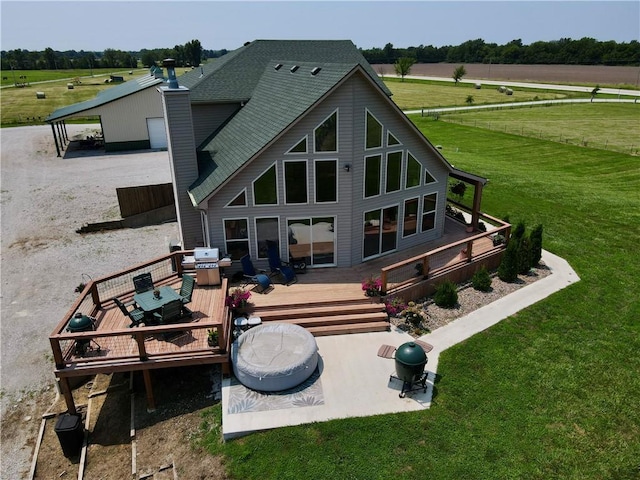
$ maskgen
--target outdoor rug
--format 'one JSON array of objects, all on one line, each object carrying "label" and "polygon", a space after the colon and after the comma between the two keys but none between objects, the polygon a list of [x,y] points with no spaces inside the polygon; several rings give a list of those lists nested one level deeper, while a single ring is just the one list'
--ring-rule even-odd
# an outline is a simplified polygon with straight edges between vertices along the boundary
[{"label": "outdoor rug", "polygon": [[324,396],[319,371],[317,367],[313,374],[305,381],[301,384],[289,390],[276,392],[259,392],[246,388],[233,375],[230,380],[230,391],[228,405],[228,413],[232,414],[287,409],[320,405],[324,405]]}]

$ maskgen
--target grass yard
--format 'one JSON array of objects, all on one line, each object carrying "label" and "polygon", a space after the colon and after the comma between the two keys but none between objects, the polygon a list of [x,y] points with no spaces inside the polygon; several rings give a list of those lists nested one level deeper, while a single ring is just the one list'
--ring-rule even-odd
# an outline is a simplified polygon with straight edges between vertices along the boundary
[{"label": "grass yard", "polygon": [[[640,354],[640,264],[637,244],[640,237],[640,171],[638,157],[435,121],[417,116],[413,119],[432,142],[443,146],[442,152],[455,166],[489,178],[482,209],[499,217],[510,216],[512,223],[522,219],[530,226],[544,224],[544,248],[568,260],[582,280],[443,353],[431,409],[420,412],[331,421],[258,433],[220,445],[219,440],[220,405],[211,409],[203,424],[203,441],[212,453],[224,453],[231,478],[254,479],[486,479],[638,479],[640,475]],[[367,392],[353,392],[354,401],[366,402]],[[572,118],[565,119],[564,132],[573,131]]]},{"label": "grass yard", "polygon": [[[2,115],[1,122],[1,127],[41,124],[47,116],[57,109],[94,98],[101,91],[118,85],[104,82],[113,71],[96,72],[94,77],[80,77],[78,73],[86,71],[66,71],[69,74],[77,74],[73,77],[63,76],[63,80],[50,78],[59,75],[63,75],[65,71],[26,71],[30,85],[22,88],[8,87],[3,88],[0,93],[0,99]],[[148,69],[134,70],[134,75],[124,75],[125,81],[130,81],[143,75],[148,75]],[[81,83],[71,89],[66,88],[68,83],[73,83],[70,79],[79,77]],[[45,99],[37,99],[36,92],[45,92]],[[41,74],[42,80],[31,79]],[[86,123],[85,119],[77,119],[81,122]],[[40,80],[46,83],[32,83]],[[2,72],[5,77],[6,72]]]},{"label": "grass yard", "polygon": [[[453,114],[440,114],[440,120],[529,137],[541,138],[558,142],[584,146],[597,149],[605,149],[637,155],[640,151],[640,104],[605,104],[589,103],[583,104],[554,105],[542,107],[507,109],[492,111],[470,111]],[[569,118],[571,123],[571,129],[565,128]]]},{"label": "grass yard", "polygon": [[514,93],[509,96],[500,92],[493,86],[485,85],[480,89],[475,89],[472,84],[461,83],[457,85],[449,83],[407,79],[403,82],[398,79],[385,78],[384,82],[393,94],[392,99],[403,110],[442,107],[469,106],[466,101],[469,95],[473,96],[473,105],[517,102],[541,100],[576,98],[589,98],[588,94],[576,92],[565,92],[546,90],[526,90],[513,87]]},{"label": "grass yard", "polygon": [[100,69],[90,69],[46,70],[1,70],[2,77],[1,86],[11,86],[15,83],[29,83],[80,78],[83,82],[93,76],[97,78],[108,76],[112,74],[124,76],[125,80],[129,75],[129,71],[133,71],[133,76],[138,76],[145,73],[148,73],[148,69],[118,70],[104,68]]}]

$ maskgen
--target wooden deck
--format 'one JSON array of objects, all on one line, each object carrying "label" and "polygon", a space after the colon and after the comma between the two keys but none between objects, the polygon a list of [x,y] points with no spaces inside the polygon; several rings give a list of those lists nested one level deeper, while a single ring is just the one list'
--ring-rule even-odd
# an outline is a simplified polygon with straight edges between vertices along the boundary
[{"label": "wooden deck", "polygon": [[[125,302],[133,298],[132,277],[141,273],[151,273],[156,286],[167,285],[179,290],[182,276],[196,273],[182,270],[182,257],[192,252],[175,252],[103,278],[91,281],[49,337],[56,366],[54,373],[61,381],[61,389],[71,413],[75,412],[69,381],[70,377],[122,371],[143,371],[149,406],[154,408],[150,373],[153,369],[215,363],[222,363],[224,372],[228,373],[232,338],[232,314],[224,304],[228,289],[245,284],[230,284],[226,277],[219,286],[196,285],[189,308],[194,313],[182,322],[169,325],[129,327],[130,321],[113,302],[114,296]],[[407,290],[407,287],[432,285],[438,273],[453,274],[466,269],[466,276],[476,260],[491,255],[496,259],[498,252],[488,233],[467,233],[463,225],[447,218],[444,236],[437,241],[408,250],[383,256],[349,268],[316,268],[297,275],[297,282],[290,285],[281,284],[277,276],[273,276],[274,287],[261,294],[253,289],[248,312],[263,317],[265,321],[283,321],[301,324],[315,335],[355,333],[388,329],[388,320],[380,297],[373,299],[366,298],[360,284],[365,278],[385,276],[385,287],[409,296],[404,299],[412,299],[425,290]],[[79,333],[65,331],[69,321],[77,311],[96,318],[96,330]],[[210,347],[207,343],[207,332],[210,328],[218,331],[220,346]],[[416,275],[415,269],[418,263],[428,266],[426,275]],[[77,349],[83,343],[88,343],[89,348]]]}]

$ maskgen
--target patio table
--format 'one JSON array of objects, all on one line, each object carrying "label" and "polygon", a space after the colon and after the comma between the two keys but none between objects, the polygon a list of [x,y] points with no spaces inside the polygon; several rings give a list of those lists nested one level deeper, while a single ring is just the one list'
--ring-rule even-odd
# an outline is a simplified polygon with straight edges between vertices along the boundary
[{"label": "patio table", "polygon": [[153,290],[135,294],[133,298],[137,305],[141,309],[146,313],[151,313],[159,310],[166,304],[172,301],[181,299],[180,295],[170,286],[163,286],[158,288],[160,295],[157,299],[154,295]]}]

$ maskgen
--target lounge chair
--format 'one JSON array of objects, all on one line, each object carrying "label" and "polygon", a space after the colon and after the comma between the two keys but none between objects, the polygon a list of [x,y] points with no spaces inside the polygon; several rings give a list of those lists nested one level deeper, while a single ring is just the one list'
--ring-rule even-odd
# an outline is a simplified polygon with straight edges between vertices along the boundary
[{"label": "lounge chair", "polygon": [[126,304],[121,301],[117,298],[114,298],[113,300],[115,304],[119,307],[123,314],[129,318],[131,322],[128,328],[139,326],[140,324],[145,322],[145,315],[144,311],[138,308],[134,308],[133,310],[128,310],[127,306],[132,304]]},{"label": "lounge chair", "polygon": [[253,264],[249,255],[246,255],[241,258],[241,262],[243,271],[243,278],[244,282],[243,287],[249,284],[254,284],[259,287],[258,293],[264,293],[273,286],[272,282],[268,275],[266,275],[264,271],[257,272]]},{"label": "lounge chair", "polygon": [[297,276],[295,271],[288,262],[283,262],[280,257],[277,244],[274,242],[267,242],[268,247],[267,252],[269,264],[271,272],[271,276],[278,274],[281,278],[284,284],[288,285],[297,281]]},{"label": "lounge chair", "polygon": [[154,289],[154,286],[152,278],[151,273],[144,273],[133,277],[134,288],[136,293],[142,293]]}]

